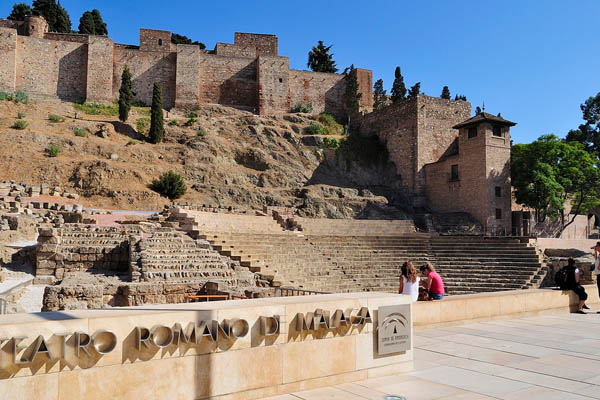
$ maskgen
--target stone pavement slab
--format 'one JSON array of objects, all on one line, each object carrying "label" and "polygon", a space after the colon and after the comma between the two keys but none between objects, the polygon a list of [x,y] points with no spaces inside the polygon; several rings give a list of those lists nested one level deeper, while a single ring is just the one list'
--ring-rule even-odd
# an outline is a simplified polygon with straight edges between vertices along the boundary
[{"label": "stone pavement slab", "polygon": [[270,398],[270,400],[373,399],[385,400],[387,396],[403,396],[408,400],[480,400],[493,399],[516,400],[579,400],[600,399],[600,314],[591,313],[586,315],[570,314],[559,314],[475,323],[450,327],[416,330],[414,340],[414,370],[406,373],[376,378]]}]

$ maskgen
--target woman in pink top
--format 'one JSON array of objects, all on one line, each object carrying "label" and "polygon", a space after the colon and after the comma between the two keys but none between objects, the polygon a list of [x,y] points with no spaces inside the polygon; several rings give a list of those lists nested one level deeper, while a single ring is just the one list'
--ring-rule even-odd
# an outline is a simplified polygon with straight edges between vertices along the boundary
[{"label": "woman in pink top", "polygon": [[433,266],[429,263],[428,263],[420,268],[420,270],[423,275],[428,278],[427,281],[427,287],[429,299],[436,300],[441,300],[445,293],[443,282],[441,277],[435,270]]}]

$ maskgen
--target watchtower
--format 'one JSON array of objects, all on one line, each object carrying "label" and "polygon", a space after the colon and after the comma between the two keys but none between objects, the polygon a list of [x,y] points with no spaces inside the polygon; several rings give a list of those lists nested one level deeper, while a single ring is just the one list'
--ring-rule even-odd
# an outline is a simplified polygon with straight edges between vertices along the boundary
[{"label": "watchtower", "polygon": [[39,16],[26,16],[24,21],[23,30],[23,34],[29,36],[39,38],[44,38],[44,34],[48,32],[48,25],[46,21],[43,17]]}]

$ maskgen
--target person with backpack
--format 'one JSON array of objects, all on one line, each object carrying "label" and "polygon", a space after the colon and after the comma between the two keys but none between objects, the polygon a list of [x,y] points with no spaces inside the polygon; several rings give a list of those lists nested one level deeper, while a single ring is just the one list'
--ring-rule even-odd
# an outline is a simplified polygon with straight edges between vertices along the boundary
[{"label": "person with backpack", "polygon": [[555,281],[562,290],[572,290],[578,296],[579,300],[576,313],[585,314],[583,310],[584,308],[589,309],[585,304],[586,299],[587,301],[588,296],[584,288],[580,283],[580,273],[579,269],[575,267],[575,262],[573,258],[568,258],[568,265],[564,267],[559,271],[557,273],[555,277]]}]

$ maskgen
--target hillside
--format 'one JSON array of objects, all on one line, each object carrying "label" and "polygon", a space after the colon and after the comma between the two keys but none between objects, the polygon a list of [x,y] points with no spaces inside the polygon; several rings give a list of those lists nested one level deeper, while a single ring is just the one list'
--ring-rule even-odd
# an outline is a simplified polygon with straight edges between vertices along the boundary
[{"label": "hillside", "polygon": [[[305,135],[306,127],[317,123],[313,115],[303,114],[263,117],[219,105],[205,106],[195,111],[196,117],[180,112],[165,112],[165,141],[157,146],[146,142],[144,121],[149,121],[149,107],[133,107],[127,124],[122,125],[118,120],[115,107],[83,107],[72,103],[40,101],[23,104],[0,100],[0,179],[70,188],[82,196],[81,202],[89,206],[122,209],[157,210],[170,202],[150,189],[149,184],[162,173],[172,169],[184,176],[188,189],[186,195],[178,200],[211,206],[260,209],[265,205],[295,208],[299,215],[336,218],[403,217],[408,210],[399,210],[387,204],[404,204],[399,185],[400,181],[381,146],[368,140],[345,147],[343,151],[324,149],[322,135]],[[29,126],[22,130],[12,128],[20,113]],[[58,156],[50,157],[45,149],[51,144],[58,145],[61,150]],[[60,123],[51,121],[49,115],[58,115]],[[328,135],[327,138],[344,139],[343,136]]]}]

